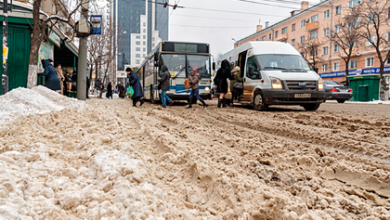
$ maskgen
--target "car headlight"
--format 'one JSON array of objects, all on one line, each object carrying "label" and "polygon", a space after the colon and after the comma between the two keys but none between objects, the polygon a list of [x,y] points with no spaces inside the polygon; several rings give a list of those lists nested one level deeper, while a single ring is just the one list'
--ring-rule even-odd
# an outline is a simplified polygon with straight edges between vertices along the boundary
[{"label": "car headlight", "polygon": [[318,83],[318,90],[323,90],[324,89],[323,84],[323,80],[319,80]]},{"label": "car headlight", "polygon": [[205,87],[204,91],[205,90],[207,93],[208,91],[209,93],[210,89],[209,87]]},{"label": "car headlight", "polygon": [[272,89],[283,89],[282,81],[280,79],[276,78],[271,78],[271,83]]}]

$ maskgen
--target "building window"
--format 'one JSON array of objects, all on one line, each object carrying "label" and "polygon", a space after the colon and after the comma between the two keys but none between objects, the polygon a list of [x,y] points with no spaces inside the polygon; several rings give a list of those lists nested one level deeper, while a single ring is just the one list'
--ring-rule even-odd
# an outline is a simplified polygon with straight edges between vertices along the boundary
[{"label": "building window", "polygon": [[279,37],[278,36],[278,31],[275,31],[275,38]]},{"label": "building window", "polygon": [[262,41],[266,41],[266,36],[263,36],[262,39]]},{"label": "building window", "polygon": [[335,33],[339,33],[341,30],[341,26],[340,25],[336,25],[335,28]]},{"label": "building window", "polygon": [[136,36],[136,39],[140,39],[140,36]]},{"label": "building window", "polygon": [[318,14],[311,17],[311,22],[312,22],[318,21]]},{"label": "building window", "polygon": [[300,38],[300,42],[303,43],[305,42],[305,36],[301,36]]},{"label": "building window", "polygon": [[136,64],[140,64],[140,60],[136,60]]},{"label": "building window", "polygon": [[352,8],[359,5],[360,1],[361,0],[352,0],[348,2],[349,9],[350,8]]},{"label": "building window", "polygon": [[374,57],[366,57],[365,61],[366,60],[365,64],[366,62],[366,67],[373,67],[374,65]]},{"label": "building window", "polygon": [[141,47],[136,47],[136,51],[141,51],[140,48]]},{"label": "building window", "polygon": [[142,56],[140,54],[136,54],[136,58],[140,58]]},{"label": "building window", "polygon": [[144,47],[146,44],[145,40],[143,43]]},{"label": "building window", "polygon": [[301,27],[305,27],[306,25],[306,20],[302,20],[301,23]]},{"label": "building window", "polygon": [[336,15],[342,14],[341,13],[341,5],[337,6],[336,5],[335,11]]},{"label": "building window", "polygon": [[292,39],[291,41],[291,45],[294,46],[295,46],[295,39]]},{"label": "building window", "polygon": [[313,56],[317,56],[318,52],[317,50],[311,50],[310,53],[311,58]]},{"label": "building window", "polygon": [[333,71],[339,71],[340,65],[340,63],[338,62],[334,62],[333,65]]},{"label": "building window", "polygon": [[324,47],[323,48],[323,53],[321,54],[326,55],[328,54],[328,46]]},{"label": "building window", "polygon": [[350,60],[349,63],[349,69],[356,69],[357,67],[357,60]]},{"label": "building window", "polygon": [[143,26],[146,27],[146,22],[143,22]]},{"label": "building window", "polygon": [[323,28],[323,35],[324,37],[329,36],[329,28],[325,28],[324,30]]},{"label": "building window", "polygon": [[311,33],[310,34],[310,39],[317,39],[318,37],[318,32],[316,31]]},{"label": "building window", "polygon": [[334,48],[334,52],[339,52],[340,50],[340,45],[336,43],[335,42]]},{"label": "building window", "polygon": [[146,35],[143,35],[143,39],[146,39]]},{"label": "building window", "polygon": [[387,32],[387,39],[385,40],[390,41],[390,32]]},{"label": "building window", "polygon": [[369,14],[368,18],[367,18],[369,23],[374,23],[375,19],[376,21],[376,15],[374,13],[370,13],[372,14]]},{"label": "building window", "polygon": [[154,42],[155,41],[155,37],[152,37],[152,41]]},{"label": "building window", "polygon": [[371,38],[369,39],[367,39],[366,45],[369,46],[373,44],[371,43],[372,41],[375,45],[375,36],[371,36]]},{"label": "building window", "polygon": [[282,34],[286,34],[288,31],[287,27],[286,27],[282,29]]},{"label": "building window", "polygon": [[331,11],[327,10],[325,11],[324,12],[324,17],[322,18],[326,19],[329,18],[330,14],[330,12]]},{"label": "building window", "polygon": [[143,48],[144,53],[146,50],[146,48]]},{"label": "building window", "polygon": [[386,62],[386,65],[390,65],[390,58],[388,58]]},{"label": "building window", "polygon": [[269,36],[269,40],[272,40],[272,33],[270,33]]},{"label": "building window", "polygon": [[291,30],[292,32],[295,31],[296,27],[296,24],[294,24],[296,23],[292,24]]},{"label": "building window", "polygon": [[327,72],[328,70],[328,64],[323,64],[322,67],[322,72]]},{"label": "building window", "polygon": [[143,29],[143,33],[146,33],[146,29]]},{"label": "building window", "polygon": [[136,45],[141,45],[140,41],[136,41]]}]

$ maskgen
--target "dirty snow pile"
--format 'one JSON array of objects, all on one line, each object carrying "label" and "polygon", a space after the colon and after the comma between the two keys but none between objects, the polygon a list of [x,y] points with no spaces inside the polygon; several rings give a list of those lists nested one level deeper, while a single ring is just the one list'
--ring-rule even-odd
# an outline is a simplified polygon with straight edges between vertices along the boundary
[{"label": "dirty snow pile", "polygon": [[15,89],[11,91],[0,97],[0,124],[3,124],[11,122],[17,118],[21,116],[33,115],[38,114],[43,114],[55,111],[59,111],[66,108],[79,107],[83,104],[75,99],[68,98],[53,91],[43,86],[39,86],[32,89],[20,88]]}]

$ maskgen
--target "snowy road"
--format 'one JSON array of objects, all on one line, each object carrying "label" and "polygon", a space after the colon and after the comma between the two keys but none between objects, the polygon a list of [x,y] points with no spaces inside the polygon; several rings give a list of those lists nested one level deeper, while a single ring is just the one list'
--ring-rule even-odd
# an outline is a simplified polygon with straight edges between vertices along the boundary
[{"label": "snowy road", "polygon": [[179,104],[166,109],[147,103],[139,108],[132,108],[129,100],[106,100],[92,99],[81,109],[69,109],[42,115],[33,115],[19,118],[0,130],[0,219],[224,219],[292,219],[390,219],[390,114],[388,105],[364,105],[325,103],[317,112],[307,112],[297,107],[277,108],[267,112],[259,112],[243,107],[217,109],[214,103],[207,109],[197,106],[189,111]]}]

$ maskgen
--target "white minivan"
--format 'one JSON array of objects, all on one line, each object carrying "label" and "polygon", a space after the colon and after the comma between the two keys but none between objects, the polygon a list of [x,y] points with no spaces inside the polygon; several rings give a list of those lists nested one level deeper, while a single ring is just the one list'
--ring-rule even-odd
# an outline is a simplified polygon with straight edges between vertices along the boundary
[{"label": "white minivan", "polygon": [[[306,110],[314,111],[318,109],[321,103],[323,103],[325,98],[325,92],[323,88],[323,82],[319,75],[311,69],[298,51],[294,47],[287,43],[279,42],[249,42],[234,49],[223,55],[222,59],[228,60],[232,68],[239,66],[241,70],[240,75],[242,79],[242,87],[233,101],[234,103],[249,104],[253,105],[256,110],[265,110],[271,105],[300,105]],[[231,99],[232,95],[229,81],[229,91],[225,98]]]}]

